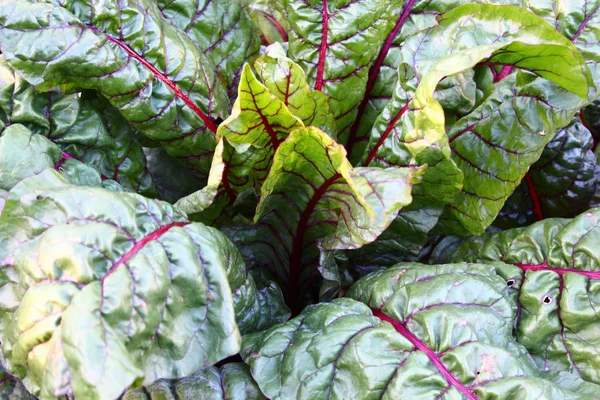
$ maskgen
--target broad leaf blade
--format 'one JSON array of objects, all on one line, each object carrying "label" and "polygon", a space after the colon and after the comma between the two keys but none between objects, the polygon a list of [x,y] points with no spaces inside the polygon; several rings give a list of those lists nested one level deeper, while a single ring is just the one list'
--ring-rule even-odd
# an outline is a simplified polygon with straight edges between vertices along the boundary
[{"label": "broad leaf blade", "polygon": [[305,126],[314,126],[324,131],[334,138],[337,133],[333,116],[330,112],[328,97],[323,92],[311,90],[306,79],[306,75],[300,66],[287,57],[283,49],[278,43],[269,47],[264,55],[258,58],[254,65],[258,73],[268,90],[283,102],[288,108],[292,114],[301,119]]},{"label": "broad leaf blade", "polygon": [[238,352],[240,335],[235,317],[257,322],[262,316],[251,317],[260,303],[253,280],[248,276],[235,247],[219,232],[203,225],[188,222],[184,215],[166,203],[149,200],[135,194],[111,192],[103,189],[71,185],[50,169],[35,177],[23,180],[10,192],[0,220],[0,261],[3,281],[2,314],[2,346],[11,372],[26,380],[27,389],[43,397],[61,395],[113,399],[137,379],[150,383],[157,379],[181,377]]},{"label": "broad leaf blade", "polygon": [[349,129],[356,116],[358,107],[368,79],[368,69],[375,60],[377,53],[387,34],[393,27],[394,19],[401,6],[401,1],[367,0],[323,0],[308,2],[297,0],[284,0],[282,7],[290,25],[288,55],[300,65],[307,73],[309,81],[314,88],[327,94],[330,99],[331,110],[336,120],[340,142],[345,143],[348,136]]},{"label": "broad leaf blade", "polygon": [[205,55],[211,59],[216,67],[216,72],[227,90],[230,98],[235,96],[242,67],[245,62],[252,62],[259,52],[260,42],[257,32],[257,28],[249,17],[247,8],[242,1],[218,0],[204,0],[199,2],[195,0],[179,0],[171,1],[161,0],[157,4],[169,22],[186,33]]},{"label": "broad leaf blade", "polygon": [[180,158],[200,175],[207,173],[215,143],[214,134],[216,130],[214,119],[226,113],[227,101],[224,89],[216,78],[212,64],[183,32],[169,25],[162,17],[156,4],[150,1],[122,3],[113,2],[100,8],[74,0],[61,4],[19,2],[5,2],[0,5],[0,38],[3,54],[11,65],[27,80],[41,89],[48,89],[60,84],[71,89],[95,89],[109,100],[130,124],[151,138],[160,141],[170,155]]},{"label": "broad leaf blade", "polygon": [[519,306],[516,335],[519,342],[526,346],[540,367],[555,371],[570,371],[587,381],[600,383],[600,377],[597,371],[600,364],[599,339],[596,333],[600,324],[600,319],[595,310],[598,306],[597,293],[600,281],[600,255],[598,245],[600,230],[600,209],[593,209],[571,220],[563,219],[548,219],[536,223],[526,228],[517,228],[475,239],[466,241],[457,248],[450,258],[458,260],[490,262],[501,260],[513,266],[498,265],[497,270],[505,279]]},{"label": "broad leaf blade", "polygon": [[595,174],[597,166],[596,158],[592,150],[593,140],[588,130],[576,119],[567,127],[560,130],[554,138],[545,148],[539,160],[532,165],[524,179],[507,201],[493,225],[500,227],[508,228],[527,225],[543,218],[568,218],[573,217],[590,208],[590,203],[597,189],[598,183]]},{"label": "broad leaf blade", "polygon": [[[592,86],[589,70],[573,45],[539,18],[519,8],[510,6],[466,5],[457,8],[441,17],[438,25],[408,39],[401,50],[409,72],[403,75],[407,80],[398,84],[402,86],[400,93],[406,100],[402,107],[390,103],[389,107],[399,109],[398,113],[387,113],[387,129],[375,129],[364,162],[370,163],[376,160],[395,162],[406,157],[403,147],[397,148],[396,141],[410,143],[411,138],[421,139],[432,131],[444,132],[444,116],[439,104],[434,98],[436,86],[443,78],[469,69],[481,62],[516,66],[551,80],[554,84],[539,79],[529,83],[523,75],[515,89],[516,77],[512,75],[495,85],[492,92],[475,110],[452,125],[447,133],[453,160],[464,173],[463,189],[449,207],[448,218],[461,222],[451,228],[479,234],[489,225],[526,170],[539,156],[543,147],[557,129],[567,124],[575,111],[585,103]],[[498,106],[503,118],[490,117]],[[399,133],[391,135],[393,128],[400,129]],[[417,78],[418,87],[411,79],[413,75]],[[523,129],[530,131],[530,135],[523,135]],[[544,69],[551,63],[553,68]]]},{"label": "broad leaf blade", "polygon": [[245,400],[262,400],[266,399],[261,393],[249,372],[248,367],[241,363],[229,363],[220,368],[212,367],[201,370],[187,377],[177,380],[161,380],[141,389],[137,389],[126,392],[121,398],[121,400]]},{"label": "broad leaf blade", "polygon": [[410,168],[400,169],[352,168],[345,156],[345,150],[324,133],[314,127],[294,131],[278,148],[268,177],[262,186],[260,202],[256,211],[255,226],[234,234],[234,239],[243,253],[253,264],[264,267],[273,273],[285,289],[289,305],[297,312],[300,303],[315,296],[317,271],[322,250],[329,250],[357,248],[373,240],[389,225],[400,208],[411,201],[410,190],[418,172]]},{"label": "broad leaf blade", "polygon": [[487,265],[454,264],[442,266],[430,266],[408,263],[395,266],[370,275],[355,284],[348,294],[352,299],[336,299],[332,303],[311,306],[296,318],[244,343],[242,354],[261,390],[271,399],[319,399],[342,398],[351,395],[362,399],[433,398],[454,398],[479,399],[490,398],[591,399],[599,393],[597,387],[592,395],[579,395],[542,378],[523,346],[511,337],[515,309],[505,289],[506,283]]}]

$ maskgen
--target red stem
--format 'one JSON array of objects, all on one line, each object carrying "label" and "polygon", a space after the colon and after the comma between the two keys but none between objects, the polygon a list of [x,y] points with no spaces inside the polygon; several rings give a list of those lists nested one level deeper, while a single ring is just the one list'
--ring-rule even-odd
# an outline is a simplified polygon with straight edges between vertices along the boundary
[{"label": "red stem", "polygon": [[408,109],[408,104],[406,104],[398,113],[395,118],[391,121],[386,130],[382,135],[377,143],[369,153],[366,161],[364,166],[368,166],[376,155],[379,149],[384,142],[387,138],[397,122]]},{"label": "red stem", "polygon": [[585,276],[591,279],[600,279],[600,271],[588,271],[575,269],[563,268],[553,268],[548,266],[547,261],[545,261],[541,264],[519,264],[521,263],[512,264],[519,268],[523,271],[551,271],[556,273],[561,276],[567,273],[574,273]]},{"label": "red stem", "polygon": [[408,330],[404,324],[391,318],[383,313],[380,309],[373,309],[372,311],[374,316],[384,321],[388,322],[405,338],[411,342],[415,348],[424,353],[425,353],[430,360],[440,373],[442,374],[449,384],[455,387],[469,400],[477,400],[477,398],[469,388],[467,387],[456,378],[441,361],[439,355],[436,353],[411,332]]},{"label": "red stem", "polygon": [[290,256],[290,271],[288,277],[288,287],[287,294],[288,304],[292,311],[292,315],[296,315],[301,311],[298,297],[299,279],[302,268],[302,264],[301,260],[305,235],[308,225],[309,220],[318,202],[332,184],[342,176],[336,173],[324,182],[315,192],[308,203],[301,216],[292,245],[292,252]]},{"label": "red stem", "polygon": [[324,82],[324,73],[326,53],[328,44],[327,42],[328,34],[328,20],[329,22],[328,4],[327,0],[323,0],[322,17],[323,18],[322,25],[323,25],[322,32],[321,44],[319,54],[319,58],[317,70],[317,76],[315,88],[317,90],[322,91],[323,86]]},{"label": "red stem", "polygon": [[275,28],[278,32],[281,37],[283,42],[288,42],[289,39],[286,31],[277,20],[276,18],[275,18],[271,15],[263,11],[259,11]]},{"label": "red stem", "polygon": [[397,35],[405,23],[409,16],[410,12],[416,1],[417,0],[409,0],[399,18],[394,28],[389,34],[383,44],[377,59],[369,71],[365,93],[361,102],[359,105],[356,118],[351,128],[348,139],[346,143],[346,148],[349,154],[351,154],[352,148],[358,139],[357,136],[359,126],[367,106],[369,100],[369,96],[374,86],[384,61]]},{"label": "red stem", "polygon": [[215,133],[217,132],[217,127],[213,121],[200,109],[192,99],[185,94],[183,92],[171,79],[161,72],[126,44],[120,40],[111,36],[110,36],[94,27],[88,27],[95,32],[106,36],[108,40],[114,43],[125,51],[133,58],[149,70],[160,80],[168,86],[175,94],[178,97],[196,113],[203,121],[208,129]]},{"label": "red stem", "polygon": [[[54,165],[54,169],[59,170],[67,159],[74,159],[83,162],[70,154],[63,150],[61,152],[61,159]],[[110,179],[102,174],[100,174],[102,180],[105,180]],[[118,171],[119,170],[114,174],[116,175]],[[117,178],[113,179],[116,180],[116,179]]]},{"label": "red stem", "polygon": [[137,254],[145,245],[151,241],[156,240],[165,233],[169,230],[174,227],[182,227],[188,224],[188,222],[174,222],[167,225],[163,226],[151,233],[147,235],[140,240],[135,243],[133,247],[118,260],[114,263],[108,272],[102,277],[102,282],[115,271],[119,267],[125,263],[131,258]]},{"label": "red stem", "polygon": [[544,217],[540,202],[539,197],[535,189],[533,181],[529,173],[526,173],[525,177],[528,187],[528,192],[531,200],[533,204],[533,210],[536,217],[538,221],[543,220]]},{"label": "red stem", "polygon": [[493,82],[496,83],[500,82],[502,80],[513,72],[515,68],[513,65],[504,65],[500,71],[501,72],[496,72],[493,66],[491,67],[494,74],[494,77]]}]

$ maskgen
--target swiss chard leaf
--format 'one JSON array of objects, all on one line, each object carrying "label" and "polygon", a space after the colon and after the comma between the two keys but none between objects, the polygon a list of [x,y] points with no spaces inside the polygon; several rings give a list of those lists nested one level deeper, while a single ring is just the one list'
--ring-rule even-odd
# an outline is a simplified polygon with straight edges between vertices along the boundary
[{"label": "swiss chard leaf", "polygon": [[[436,26],[416,34],[405,41],[402,50],[406,66],[412,73],[404,74],[409,80],[398,82],[406,103],[401,107],[392,103],[388,107],[398,109],[398,113],[387,113],[389,122],[386,129],[374,130],[364,162],[370,165],[380,159],[383,164],[389,158],[392,163],[399,159],[405,164],[409,155],[396,142],[398,136],[400,144],[425,137],[432,125],[443,132],[444,117],[439,104],[434,98],[436,84],[445,77],[467,70],[481,63],[513,66],[529,72],[518,75],[511,75],[498,82],[478,107],[451,126],[446,133],[453,160],[464,173],[463,187],[452,203],[446,207],[445,225],[458,232],[481,233],[494,219],[504,202],[558,128],[566,125],[578,108],[584,105],[593,86],[587,65],[572,44],[538,17],[517,7],[481,5],[472,4],[459,7],[443,15]],[[529,78],[531,73],[552,81]],[[418,87],[410,79],[413,74],[417,77]],[[395,127],[398,131],[395,135],[389,135]],[[502,118],[490,117],[500,113]]]},{"label": "swiss chard leaf", "polygon": [[93,4],[74,0],[65,2],[33,3],[21,0],[0,3],[0,37],[2,52],[11,66],[28,81],[39,89],[49,89],[58,85],[70,90],[94,89],[109,100],[132,126],[151,138],[160,141],[170,155],[180,158],[201,176],[206,175],[215,144],[216,118],[227,112],[227,100],[225,90],[216,77],[212,62],[202,54],[185,33],[172,26],[163,18],[157,5],[151,1],[121,2],[113,1],[98,7]]},{"label": "swiss chard leaf", "polygon": [[168,21],[186,33],[199,48],[205,54],[213,61],[218,76],[227,89],[230,98],[235,96],[242,67],[245,62],[250,62],[259,54],[260,42],[256,27],[249,17],[247,8],[242,1],[218,0],[177,0],[173,1],[161,0],[157,4]]},{"label": "swiss chard leaf", "polygon": [[284,0],[281,6],[289,24],[289,48],[288,55],[306,71],[309,81],[314,88],[327,94],[330,99],[331,110],[336,120],[340,142],[345,143],[348,137],[349,129],[357,114],[357,109],[366,87],[369,67],[373,64],[377,55],[377,51],[384,41],[387,34],[393,27],[395,15],[400,9],[401,1],[367,0],[323,0],[307,2],[300,0]]},{"label": "swiss chard leaf", "polygon": [[85,398],[114,399],[138,378],[149,384],[157,379],[181,377],[238,352],[241,339],[235,316],[245,330],[259,329],[258,322],[273,324],[260,315],[253,316],[264,302],[234,246],[217,230],[187,221],[184,215],[166,203],[149,200],[131,193],[114,193],[104,189],[71,185],[54,171],[48,169],[37,176],[23,180],[10,191],[0,219],[0,256],[2,289],[1,316],[3,321],[0,333],[7,369],[22,379],[31,392],[44,398],[67,395]]},{"label": "swiss chard leaf", "polygon": [[[61,166],[66,159],[75,158],[96,168],[104,179],[112,179],[118,182],[128,190],[138,192],[146,196],[155,197],[156,193],[153,181],[146,167],[146,160],[141,147],[137,142],[132,129],[116,110],[104,100],[89,92],[67,95],[56,93],[39,93],[13,70],[6,62],[4,58],[0,56],[0,131],[13,124],[21,124],[28,128],[36,135],[44,136],[61,150],[62,156],[51,165]],[[32,154],[33,159],[47,152],[38,150],[38,154]],[[30,159],[29,163],[39,164],[40,160]],[[34,140],[39,143],[44,141],[37,136]],[[27,171],[30,175],[36,172]],[[47,142],[48,147],[53,146]]]},{"label": "swiss chard leaf", "polygon": [[597,166],[596,157],[593,152],[593,140],[588,130],[576,119],[567,127],[560,130],[554,138],[545,148],[539,160],[532,165],[524,179],[511,196],[495,221],[493,225],[504,228],[508,228],[527,225],[538,220],[549,217],[559,217],[563,218],[574,217],[590,207],[590,203],[598,187],[598,179],[595,175]]},{"label": "swiss chard leaf", "polygon": [[261,390],[271,399],[320,399],[343,398],[350,394],[361,399],[394,399],[406,397],[423,399],[450,398],[482,399],[487,398],[518,399],[592,399],[600,393],[598,386],[589,394],[571,392],[567,386],[559,386],[543,378],[523,346],[512,338],[515,309],[506,290],[506,282],[487,265],[469,265],[464,263],[439,266],[428,266],[420,264],[402,264],[371,274],[355,284],[347,294],[354,299],[336,299],[331,303],[312,306],[291,321],[245,340],[242,354]]},{"label": "swiss chard leaf", "polygon": [[189,376],[176,380],[160,380],[146,387],[129,391],[122,396],[121,400],[223,400],[262,400],[266,399],[257,386],[249,372],[248,367],[241,363],[229,363],[220,368],[212,367],[201,370]]},{"label": "swiss chard leaf", "polygon": [[281,282],[293,312],[298,312],[300,305],[310,298],[315,298],[319,273],[331,280],[337,279],[324,270],[320,263],[322,251],[356,248],[374,240],[391,222],[401,207],[410,203],[412,184],[419,172],[412,168],[365,168],[353,169],[347,159],[344,148],[320,130],[310,127],[293,131],[277,150],[268,176],[263,185],[253,227],[232,233],[232,237],[244,255],[252,264],[266,268]]},{"label": "swiss chard leaf", "polygon": [[524,345],[534,357],[540,368],[555,371],[568,370],[590,382],[600,383],[599,367],[600,359],[598,330],[600,326],[600,317],[596,311],[599,303],[598,292],[600,285],[600,251],[598,246],[600,235],[600,209],[593,209],[573,219],[548,219],[536,223],[526,228],[517,228],[465,241],[449,256],[451,260],[458,260],[487,262],[502,261],[496,268],[499,274],[504,277],[517,304],[516,339]]}]

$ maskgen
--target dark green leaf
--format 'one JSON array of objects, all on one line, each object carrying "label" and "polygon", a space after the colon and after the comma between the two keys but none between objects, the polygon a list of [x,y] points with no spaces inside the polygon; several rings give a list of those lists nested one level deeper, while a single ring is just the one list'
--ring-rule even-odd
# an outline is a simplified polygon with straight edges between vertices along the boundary
[{"label": "dark green leaf", "polygon": [[170,155],[178,157],[201,176],[206,175],[215,143],[216,126],[214,120],[228,111],[225,91],[216,76],[212,62],[201,53],[189,37],[166,21],[155,3],[149,0],[124,3],[113,0],[99,7],[95,4],[76,0],[58,3],[34,3],[18,0],[0,4],[0,40],[3,54],[12,67],[30,83],[43,90],[60,85],[71,90],[91,89],[96,90],[110,101],[133,127],[153,139],[160,141]]}]

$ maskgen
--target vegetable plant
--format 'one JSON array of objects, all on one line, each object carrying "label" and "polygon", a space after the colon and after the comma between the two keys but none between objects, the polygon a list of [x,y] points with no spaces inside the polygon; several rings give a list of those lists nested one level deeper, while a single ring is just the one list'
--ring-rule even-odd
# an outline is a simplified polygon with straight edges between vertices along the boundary
[{"label": "vegetable plant", "polygon": [[9,399],[157,400],[162,399],[596,399],[600,397],[600,151],[600,0],[539,1],[505,0],[157,0],[41,0],[0,0],[0,394]]}]

